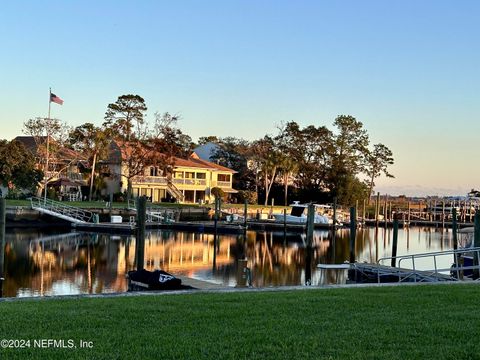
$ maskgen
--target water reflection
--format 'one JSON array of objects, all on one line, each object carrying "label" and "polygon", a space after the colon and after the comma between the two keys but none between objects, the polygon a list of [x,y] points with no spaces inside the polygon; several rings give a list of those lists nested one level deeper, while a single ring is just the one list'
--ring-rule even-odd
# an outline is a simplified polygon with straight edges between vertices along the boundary
[{"label": "water reflection", "polygon": [[[279,232],[259,232],[249,231],[244,235],[219,235],[216,244],[213,235],[208,234],[167,231],[152,231],[146,233],[145,246],[145,268],[149,270],[160,269],[173,273],[232,286],[236,285],[237,260],[246,258],[252,271],[254,287],[293,285],[342,283],[346,281],[344,271],[317,270],[317,263],[338,264],[349,260],[349,229],[338,229],[334,234],[327,231],[315,231],[312,246],[307,248],[304,235]],[[127,290],[125,274],[134,268],[135,246],[135,237],[82,233],[48,233],[38,230],[15,230],[7,232],[5,251],[5,273],[4,296],[34,296],[87,293],[122,292]],[[429,228],[399,229],[397,254],[401,255],[431,251],[447,250],[453,248],[451,231]],[[357,230],[355,254],[358,262],[375,262],[381,258],[390,256],[392,243],[392,228],[368,228]],[[450,259],[445,259],[443,266],[450,267]],[[429,264],[416,264],[420,268]]]}]

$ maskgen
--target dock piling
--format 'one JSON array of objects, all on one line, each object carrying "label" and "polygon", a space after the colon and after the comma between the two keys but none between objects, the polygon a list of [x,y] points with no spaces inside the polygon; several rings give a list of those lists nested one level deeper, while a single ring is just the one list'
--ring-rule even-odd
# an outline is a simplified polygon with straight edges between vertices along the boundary
[{"label": "dock piling", "polygon": [[[452,207],[452,231],[453,249],[456,250],[458,249],[458,245],[457,228],[457,217],[456,208]],[[459,263],[458,255],[454,253],[454,267],[457,268]],[[457,269],[457,275],[460,279],[460,277]]]},{"label": "dock piling", "polygon": [[351,206],[350,211],[350,263],[355,263],[355,249],[356,229],[356,208]]},{"label": "dock piling", "polygon": [[442,203],[442,229],[445,229],[445,201],[443,198]]},{"label": "dock piling", "polygon": [[335,196],[333,199],[333,228],[335,231],[337,220],[337,215],[336,217],[337,209],[337,199]]},{"label": "dock piling", "polygon": [[248,202],[249,201],[245,200],[244,205],[244,227],[246,232],[247,227],[247,223],[248,209]]},{"label": "dock piling", "polygon": [[113,192],[110,192],[109,197],[109,212],[110,222],[111,220],[113,204]]},{"label": "dock piling", "polygon": [[[475,213],[474,220],[474,247],[480,247],[480,213],[478,209]],[[479,266],[479,261],[478,252],[474,252],[474,266]],[[473,272],[473,279],[475,280],[479,278],[479,269],[475,268]]]},{"label": "dock piling", "polygon": [[366,208],[366,199],[363,199],[363,203],[362,216],[362,225],[365,225]]},{"label": "dock piling", "polygon": [[0,298],[3,297],[3,293],[4,271],[4,267],[5,247],[5,235],[6,213],[6,202],[4,197],[0,197]]},{"label": "dock piling", "polygon": [[315,205],[313,204],[309,204],[308,208],[307,223],[307,246],[311,246],[313,242],[314,225],[315,215]]},{"label": "dock piling", "polygon": [[407,222],[408,220],[408,225],[410,225],[411,217],[411,205],[409,201],[408,204],[408,215]]},{"label": "dock piling", "polygon": [[391,267],[396,267],[397,246],[398,240],[398,232],[399,224],[397,216],[395,216],[395,218],[393,220],[393,234],[392,251]]},{"label": "dock piling", "polygon": [[136,258],[136,263],[137,271],[144,269],[144,263],[145,241],[146,217],[146,206],[147,200],[145,196],[142,196],[137,199],[137,205],[136,203],[137,211],[137,223],[136,246],[136,252],[135,250]]}]

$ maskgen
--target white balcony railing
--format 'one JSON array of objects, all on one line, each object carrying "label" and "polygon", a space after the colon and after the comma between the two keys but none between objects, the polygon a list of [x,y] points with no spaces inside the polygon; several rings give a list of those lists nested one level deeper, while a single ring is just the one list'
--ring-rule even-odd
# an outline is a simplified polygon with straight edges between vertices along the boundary
[{"label": "white balcony railing", "polygon": [[178,186],[206,186],[207,183],[205,179],[173,179],[173,183]]},{"label": "white balcony railing", "polygon": [[132,180],[133,183],[145,183],[158,184],[167,185],[168,183],[168,181],[166,177],[151,176],[134,176]]},{"label": "white balcony railing", "polygon": [[49,171],[45,173],[45,177],[50,180],[59,179],[68,179],[74,181],[83,181],[84,179],[83,174],[74,172],[67,172],[63,171],[59,172],[53,171]]},{"label": "white balcony railing", "polygon": [[232,186],[231,182],[227,181],[212,181],[212,187],[229,188],[233,187]]}]

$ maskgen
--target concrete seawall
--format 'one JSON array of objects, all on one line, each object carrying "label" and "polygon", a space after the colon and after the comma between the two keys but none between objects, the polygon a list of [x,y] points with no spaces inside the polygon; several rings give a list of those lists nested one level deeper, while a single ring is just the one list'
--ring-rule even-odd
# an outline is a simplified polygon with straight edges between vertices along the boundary
[{"label": "concrete seawall", "polygon": [[[7,206],[6,211],[6,227],[50,227],[55,226],[70,227],[70,223],[41,213],[26,206]],[[167,207],[159,209],[162,211],[173,212],[176,219],[182,221],[202,221],[209,220],[209,209],[205,208],[172,208]],[[113,208],[111,214],[112,215],[122,216],[123,222],[128,222],[131,216],[135,216],[136,212],[132,210],[124,208],[123,209]],[[107,208],[88,208],[87,210],[98,214],[100,222],[105,222],[110,221],[110,210]]]}]

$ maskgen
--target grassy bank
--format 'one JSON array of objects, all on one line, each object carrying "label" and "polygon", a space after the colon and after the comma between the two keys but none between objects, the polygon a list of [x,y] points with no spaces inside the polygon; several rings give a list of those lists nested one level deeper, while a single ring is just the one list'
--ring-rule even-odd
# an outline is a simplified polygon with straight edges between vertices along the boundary
[{"label": "grassy bank", "polygon": [[[160,296],[4,302],[0,304],[0,339],[31,339],[31,347],[23,349],[0,349],[0,358],[11,359],[42,358],[53,359],[154,359],[215,359],[219,358],[238,359],[474,359],[479,357],[480,345],[478,341],[480,334],[478,303],[480,296],[480,285],[465,285],[419,286],[272,292],[254,292]],[[93,349],[33,348],[33,339],[73,339],[78,347],[78,340],[93,341]]]}]

